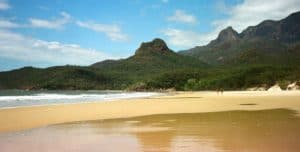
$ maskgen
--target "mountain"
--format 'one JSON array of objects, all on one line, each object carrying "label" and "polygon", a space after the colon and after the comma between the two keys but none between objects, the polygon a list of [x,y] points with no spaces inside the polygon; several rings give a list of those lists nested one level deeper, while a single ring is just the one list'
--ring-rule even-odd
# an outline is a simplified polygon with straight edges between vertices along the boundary
[{"label": "mountain", "polygon": [[184,55],[196,57],[201,60],[207,63],[217,65],[240,64],[281,64],[285,63],[294,64],[299,63],[300,59],[299,55],[300,53],[299,49],[300,41],[300,12],[296,12],[283,19],[278,21],[266,20],[255,26],[250,26],[240,33],[237,33],[231,26],[221,31],[216,39],[211,41],[208,45],[204,46],[198,46],[188,50],[180,51],[179,53]]},{"label": "mountain", "polygon": [[300,38],[300,12],[297,12],[290,15],[284,19],[277,21],[268,20],[264,21],[258,25],[256,26],[251,26],[244,30],[240,35],[245,39],[250,39],[256,37],[264,38],[274,40],[278,40],[279,42],[286,43],[292,43],[299,42]]},{"label": "mountain", "polygon": [[0,89],[123,89],[136,82],[146,80],[171,71],[203,68],[207,66],[207,65],[197,59],[177,54],[169,48],[163,40],[159,39],[155,39],[150,42],[144,42],[136,51],[134,55],[128,58],[119,60],[107,60],[93,64],[90,66],[83,67],[75,66],[61,66],[45,68],[45,69],[30,67],[25,67],[20,69],[4,72],[0,72]]},{"label": "mountain", "polygon": [[228,90],[235,90],[246,89],[252,87],[269,87],[277,83],[284,88],[288,84],[296,82],[300,80],[300,12],[296,12],[279,21],[266,20],[255,26],[248,27],[240,33],[236,32],[231,26],[221,31],[216,39],[211,41],[208,45],[194,47],[194,48],[177,53],[170,49],[163,40],[157,38],[149,42],[143,42],[132,56],[124,59],[116,60],[107,60],[95,63],[89,66],[60,66],[45,68],[26,67],[6,72],[0,72],[0,89],[102,89],[108,89],[157,90],[173,88],[177,90],[214,90],[222,88]]},{"label": "mountain", "polygon": [[213,40],[207,45],[212,46],[220,45],[224,43],[229,43],[237,41],[241,40],[240,39],[240,37],[238,33],[230,26],[220,32],[217,38],[218,39]]},{"label": "mountain", "polygon": [[161,39],[155,39],[149,42],[143,42],[137,50],[136,50],[134,55],[128,58],[120,60],[113,60],[115,61],[108,60],[96,63],[90,66],[102,71],[114,71],[117,73],[122,73],[127,72],[134,73],[137,75],[153,75],[153,73],[160,73],[171,70],[175,70],[187,68],[197,68],[206,67],[207,65],[195,58],[181,55],[176,53],[170,49],[168,47],[165,42]]},{"label": "mountain", "polygon": [[135,55],[137,56],[142,55],[159,54],[174,54],[174,52],[168,48],[167,44],[161,39],[157,38],[155,39],[150,42],[143,42],[140,47],[136,50]]}]

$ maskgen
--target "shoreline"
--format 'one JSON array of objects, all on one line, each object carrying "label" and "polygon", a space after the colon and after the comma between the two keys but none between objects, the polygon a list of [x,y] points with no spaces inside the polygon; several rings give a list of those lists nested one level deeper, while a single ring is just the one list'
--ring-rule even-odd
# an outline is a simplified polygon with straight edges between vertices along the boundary
[{"label": "shoreline", "polygon": [[79,103],[48,105],[41,105],[24,107],[20,107],[0,109],[0,133],[20,131],[23,130],[50,125],[63,123],[83,121],[109,119],[125,118],[161,114],[190,113],[197,113],[214,112],[240,110],[253,110],[276,109],[282,108],[294,110],[300,113],[300,91],[280,91],[276,92],[260,91],[225,91],[222,95],[215,92],[206,91],[204,92],[172,92],[165,95],[141,98],[125,99],[115,100],[111,102],[99,102]]},{"label": "shoreline", "polygon": [[[39,106],[61,105],[66,104],[88,103],[92,103],[97,102],[97,103],[106,102],[117,101],[119,100],[134,99],[152,97],[165,95],[165,94],[157,92],[124,92],[112,93],[108,92],[108,94],[88,94],[85,92],[80,93],[82,94],[65,94],[64,92],[60,94],[60,93],[56,91],[57,92],[44,92],[36,94],[32,94],[12,96],[0,96],[0,110],[3,109],[24,108]],[[4,104],[1,103],[3,102]]]}]

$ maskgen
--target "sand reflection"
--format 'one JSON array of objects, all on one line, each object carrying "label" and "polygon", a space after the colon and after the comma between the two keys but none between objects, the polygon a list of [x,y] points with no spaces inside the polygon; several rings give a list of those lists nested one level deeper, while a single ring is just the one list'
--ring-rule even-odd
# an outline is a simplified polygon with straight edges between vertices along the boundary
[{"label": "sand reflection", "polygon": [[229,152],[252,151],[259,152],[280,152],[284,151],[295,152],[300,149],[300,118],[296,116],[296,112],[291,110],[283,109],[277,109],[273,110],[249,111],[214,112],[210,113],[194,114],[183,114],[161,115],[148,116],[124,119],[99,121],[72,123],[57,125],[10,134],[4,134],[0,135],[0,151],[7,151],[11,152],[18,151],[91,151],[128,151],[132,152],[139,151],[159,151],[164,152],[191,151],[220,152],[224,151]]}]

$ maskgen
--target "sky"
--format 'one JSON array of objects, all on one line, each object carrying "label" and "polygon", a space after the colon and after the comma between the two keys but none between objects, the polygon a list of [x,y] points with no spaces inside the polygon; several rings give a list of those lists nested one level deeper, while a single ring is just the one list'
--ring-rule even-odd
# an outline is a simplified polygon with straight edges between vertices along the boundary
[{"label": "sky", "polygon": [[197,46],[204,45],[215,39],[220,31],[226,27],[231,26],[238,32],[240,32],[249,26],[257,25],[262,21],[267,19],[278,20],[283,18],[292,13],[300,10],[300,0],[294,0],[179,0],[71,0],[0,0],[0,71],[5,71],[26,66],[43,67],[62,65],[79,65],[86,66],[107,59],[116,59],[125,58],[131,56],[139,46],[141,42],[150,41],[155,38],[160,38],[164,39],[170,48],[175,51],[187,49]]}]

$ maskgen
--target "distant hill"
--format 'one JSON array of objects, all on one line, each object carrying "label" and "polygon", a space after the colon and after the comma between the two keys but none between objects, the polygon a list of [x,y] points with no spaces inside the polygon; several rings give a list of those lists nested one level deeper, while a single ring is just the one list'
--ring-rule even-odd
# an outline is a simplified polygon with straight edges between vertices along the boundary
[{"label": "distant hill", "polygon": [[140,47],[136,51],[134,55],[126,59],[116,60],[107,60],[93,64],[90,66],[85,67],[71,66],[66,66],[52,67],[43,69],[31,67],[27,67],[6,72],[0,72],[0,89],[42,89],[40,88],[49,89],[123,89],[136,82],[149,79],[167,72],[185,69],[194,69],[203,68],[208,66],[199,60],[191,57],[180,55],[169,49],[165,42],[160,39],[154,39],[154,41],[142,43]]},{"label": "distant hill", "polygon": [[207,63],[212,64],[222,65],[233,64],[281,64],[285,63],[290,64],[298,64],[300,60],[300,52],[299,48],[300,42],[300,12],[296,12],[283,19],[279,21],[266,20],[255,26],[251,26],[247,28],[239,34],[231,26],[221,31],[216,39],[211,41],[208,45],[204,46],[198,46],[188,50],[181,51],[178,53],[185,55],[196,57],[201,60]]},{"label": "distant hill", "polygon": [[51,67],[43,69],[39,68],[29,67],[25,67],[20,69],[4,72],[0,72],[0,88],[3,89],[56,89],[70,89],[74,90],[79,89],[101,89],[112,88],[111,84],[113,81],[118,82],[118,79],[112,77],[107,74],[104,74],[100,71],[96,71],[86,67],[70,66],[59,66],[55,67]]}]

